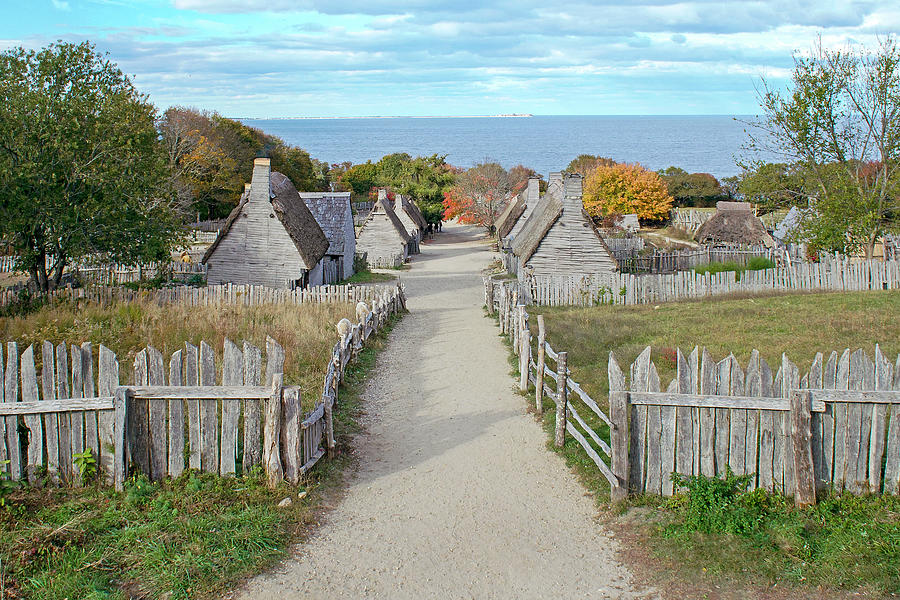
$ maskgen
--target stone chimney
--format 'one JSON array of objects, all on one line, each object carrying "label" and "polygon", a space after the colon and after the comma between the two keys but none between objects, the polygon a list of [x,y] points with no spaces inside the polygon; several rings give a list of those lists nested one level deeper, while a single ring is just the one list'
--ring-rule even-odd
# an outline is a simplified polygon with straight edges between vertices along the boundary
[{"label": "stone chimney", "polygon": [[387,200],[387,192],[385,188],[378,188],[377,197],[378,200],[383,202]]}]

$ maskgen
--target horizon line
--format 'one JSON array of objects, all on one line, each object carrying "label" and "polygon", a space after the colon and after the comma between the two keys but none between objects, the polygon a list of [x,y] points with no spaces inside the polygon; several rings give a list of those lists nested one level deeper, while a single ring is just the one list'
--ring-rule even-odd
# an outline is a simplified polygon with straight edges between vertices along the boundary
[{"label": "horizon line", "polygon": [[508,114],[484,115],[364,115],[342,116],[267,116],[263,117],[253,116],[226,116],[226,118],[237,120],[332,120],[375,119],[472,119],[509,118],[560,117],[709,117],[713,116],[730,117],[754,117],[759,115],[735,113],[694,113],[676,114],[672,113],[644,114],[545,114],[523,113],[510,113]]}]

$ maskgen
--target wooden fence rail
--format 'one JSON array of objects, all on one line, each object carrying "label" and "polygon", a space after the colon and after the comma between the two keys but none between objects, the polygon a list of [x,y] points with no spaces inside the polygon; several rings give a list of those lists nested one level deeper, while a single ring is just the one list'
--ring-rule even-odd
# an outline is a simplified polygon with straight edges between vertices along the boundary
[{"label": "wooden fence rail", "polygon": [[[508,335],[519,360],[520,373],[527,369],[529,382],[534,385],[536,410],[540,415],[544,395],[557,403],[556,444],[561,447],[567,434],[572,435],[610,483],[613,500],[621,500],[629,493],[671,495],[676,492],[671,473],[723,477],[728,471],[749,477],[749,486],[794,497],[798,505],[811,504],[822,491],[900,494],[900,355],[892,364],[877,345],[873,361],[862,350],[831,353],[827,360],[819,353],[804,376],[785,354],[775,372],[755,349],[745,372],[733,355],[716,362],[707,351],[696,348],[686,357],[679,348],[676,354],[676,375],[666,387],[662,385],[648,346],[630,367],[628,381],[611,352],[608,367],[610,392],[608,416],[574,380],[566,365],[567,353],[555,351],[547,341],[542,318],[539,314],[536,360],[532,360],[531,337],[527,311],[518,301],[518,292],[510,286],[489,286],[488,311],[497,315],[501,333]],[[549,360],[556,363],[556,371],[550,368]],[[528,387],[520,378],[520,390]]]},{"label": "wooden fence rail", "polygon": [[28,346],[20,355],[17,342],[8,343],[5,365],[0,353],[0,460],[10,479],[36,481],[46,473],[52,483],[79,484],[78,455],[89,449],[103,480],[121,488],[128,473],[138,471],[154,480],[178,476],[187,468],[229,475],[262,465],[272,485],[285,478],[295,482],[334,446],[332,411],[347,366],[372,334],[385,325],[391,316],[404,308],[403,291],[398,287],[371,302],[371,306],[335,345],[325,376],[322,397],[308,414],[302,414],[300,388],[283,386],[284,351],[274,339],[268,338],[264,363],[261,349],[245,342],[241,348],[226,338],[219,369],[212,347],[202,341],[198,347],[188,343],[170,356],[167,369],[162,353],[149,346],[135,356],[130,385],[120,386],[120,368],[115,354],[101,344],[96,364],[91,344],[74,345],[42,343],[40,361],[36,366],[35,345]]},{"label": "wooden fence rail", "polygon": [[[500,311],[498,316],[501,332],[509,337],[512,346],[519,359],[520,390],[527,391],[529,382],[535,386],[535,409],[538,414],[542,413],[544,396],[555,402],[556,414],[555,445],[561,448],[564,444],[566,434],[570,435],[584,450],[613,487],[618,486],[618,481],[608,462],[612,457],[611,447],[603,438],[609,434],[604,429],[612,425],[611,419],[572,377],[567,365],[567,353],[556,352],[546,340],[542,316],[538,317],[538,342],[535,361],[532,351],[529,317],[524,305],[518,304],[516,293],[506,287],[498,300]],[[548,361],[555,363],[556,370],[552,369]],[[583,416],[578,410],[584,410]]]},{"label": "wooden fence rail", "polygon": [[[107,305],[125,301],[147,301],[161,305],[174,304],[189,306],[239,305],[288,304],[297,305],[313,302],[370,302],[390,297],[396,292],[396,286],[386,285],[329,285],[293,290],[251,285],[222,284],[213,286],[199,287],[180,286],[150,290],[135,290],[119,287],[105,287],[67,288],[57,290],[51,294],[51,301],[60,300],[74,301],[87,300]],[[6,305],[19,299],[15,292],[4,291],[0,293],[0,306]]]},{"label": "wooden fence rail", "polygon": [[[515,287],[523,303],[547,306],[589,306],[601,304],[643,304],[703,298],[739,293],[744,294],[775,292],[812,291],[856,291],[900,289],[900,261],[832,261],[828,263],[802,263],[781,268],[755,271],[711,273],[698,274],[692,271],[683,271],[669,274],[639,275],[615,272],[595,275],[575,276],[527,276],[520,280],[510,281],[496,281],[486,278],[485,285]],[[493,297],[499,297],[498,292],[492,292]]]}]

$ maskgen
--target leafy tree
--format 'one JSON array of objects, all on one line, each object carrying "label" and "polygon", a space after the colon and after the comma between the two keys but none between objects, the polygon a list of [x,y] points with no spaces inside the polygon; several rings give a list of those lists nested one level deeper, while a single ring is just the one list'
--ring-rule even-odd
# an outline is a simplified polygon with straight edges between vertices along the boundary
[{"label": "leafy tree", "polygon": [[511,191],[513,194],[517,194],[527,187],[528,181],[531,178],[541,178],[541,176],[534,170],[523,165],[517,165],[508,170],[508,175],[510,182]]},{"label": "leafy tree", "polygon": [[460,174],[454,186],[446,192],[444,203],[445,210],[444,217],[448,219],[456,217],[461,223],[482,225],[488,229],[489,234],[493,235],[496,221],[511,191],[508,173],[497,163],[480,163]]},{"label": "leafy tree", "polygon": [[688,173],[680,168],[672,166],[658,172],[666,184],[669,193],[673,198],[675,206],[696,207],[707,207],[714,206],[717,201],[730,199],[730,195],[713,175],[706,173]]},{"label": "leafy tree", "polygon": [[815,247],[846,252],[862,249],[871,257],[875,241],[898,210],[898,166],[900,159],[900,53],[894,36],[888,36],[873,50],[857,47],[840,50],[825,49],[820,41],[810,54],[795,54],[792,81],[787,92],[774,89],[763,79],[760,100],[765,115],[755,125],[762,134],[752,137],[750,148],[771,150],[783,156],[802,181],[812,209],[800,223],[801,235]]},{"label": "leafy tree", "polygon": [[364,196],[368,194],[372,188],[377,185],[377,166],[370,161],[364,163],[355,165],[345,170],[341,176],[341,182],[348,186],[353,194],[357,196]]},{"label": "leafy tree", "polygon": [[59,286],[66,265],[91,257],[130,263],[166,257],[180,232],[173,211],[165,151],[155,127],[156,110],[116,66],[87,43],[56,43],[36,52],[15,47],[0,54],[0,236],[18,256],[18,266],[28,273],[39,292],[45,294]]},{"label": "leafy tree", "polygon": [[288,176],[299,190],[311,190],[326,189],[325,171],[317,171],[308,153],[302,149],[288,145],[281,139],[212,112],[173,106],[165,112],[158,125],[168,156],[175,186],[183,210],[206,218],[225,217],[236,204],[243,190],[244,183],[251,180],[253,159],[259,156],[268,156],[272,161],[272,168]]},{"label": "leafy tree", "polygon": [[597,155],[581,154],[571,161],[565,170],[568,172],[581,174],[582,176],[586,177],[595,169],[600,166],[610,167],[618,164],[613,159],[604,157]]},{"label": "leafy tree", "polygon": [[648,170],[637,164],[623,164],[608,166],[600,166],[594,169],[585,180],[583,202],[587,211],[596,221],[612,213],[623,214],[635,213],[642,220],[659,220],[667,218],[673,199],[669,194],[665,183],[657,173]]}]

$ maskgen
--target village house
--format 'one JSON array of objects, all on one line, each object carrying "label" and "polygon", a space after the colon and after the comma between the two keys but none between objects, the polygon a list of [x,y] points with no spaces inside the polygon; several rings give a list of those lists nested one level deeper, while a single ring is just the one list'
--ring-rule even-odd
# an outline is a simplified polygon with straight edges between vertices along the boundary
[{"label": "village house", "polygon": [[527,275],[590,275],[615,272],[617,264],[592,221],[585,211],[582,204],[583,180],[579,174],[566,174],[560,178],[552,177],[546,193],[531,213],[511,244],[517,276],[521,280]]},{"label": "village house", "polygon": [[499,218],[497,225],[497,235],[502,247],[508,248],[509,244],[527,220],[540,198],[540,178],[530,178],[525,189],[512,199],[510,201]]},{"label": "village house", "polygon": [[207,281],[211,285],[224,283],[249,284],[280,288],[289,288],[315,286],[323,283],[322,259],[330,246],[325,234],[289,179],[281,173],[271,171],[270,159],[260,157],[254,161],[252,181],[243,194],[238,205],[228,217],[218,237],[206,252],[202,260],[208,269]]},{"label": "village house", "polygon": [[769,235],[762,221],[753,214],[750,203],[744,202],[731,202],[721,201],[716,203],[716,213],[699,228],[694,239],[701,244],[722,245],[763,245],[770,248],[775,245],[773,238]]},{"label": "village house", "polygon": [[370,268],[388,268],[399,267],[408,259],[411,239],[406,229],[393,209],[384,190],[379,190],[379,195],[361,228],[357,237],[357,252],[366,254],[367,263]]},{"label": "village house", "polygon": [[354,271],[354,260],[356,249],[356,238],[349,192],[300,192],[299,196],[307,206],[328,239],[329,245],[323,261],[323,280],[326,285],[336,283],[353,275]]},{"label": "village house", "polygon": [[420,251],[419,246],[424,237],[427,227],[427,223],[419,209],[410,198],[400,194],[397,194],[392,206],[395,213],[411,238],[410,253],[417,253]]}]

